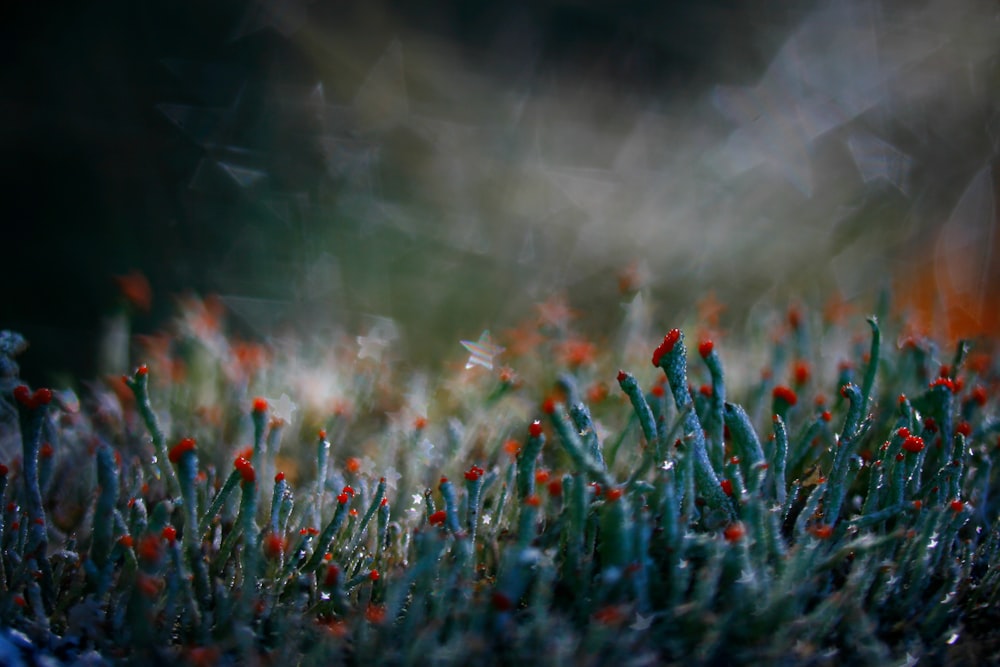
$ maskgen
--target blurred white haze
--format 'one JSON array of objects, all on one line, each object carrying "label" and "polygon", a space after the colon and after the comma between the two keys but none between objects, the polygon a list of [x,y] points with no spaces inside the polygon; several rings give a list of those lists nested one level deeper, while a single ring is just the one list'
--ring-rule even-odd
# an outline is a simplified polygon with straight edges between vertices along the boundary
[{"label": "blurred white haze", "polygon": [[[560,27],[556,46],[530,9],[500,11],[481,42],[411,20],[385,3],[359,4],[349,23],[317,20],[325,1],[304,4],[277,1],[256,5],[241,29],[244,36],[266,25],[294,43],[298,60],[271,69],[256,96],[273,123],[266,149],[212,132],[197,137],[206,151],[189,187],[209,190],[224,181],[243,192],[257,214],[238,229],[223,261],[211,268],[211,284],[247,325],[262,332],[283,319],[307,318],[315,327],[342,327],[361,335],[373,317],[398,322],[412,353],[462,356],[457,340],[510,327],[533,312],[533,304],[561,292],[582,315],[581,325],[608,335],[623,318],[617,275],[632,262],[642,270],[658,327],[692,316],[696,302],[713,291],[734,324],[748,312],[795,298],[820,306],[835,293],[870,304],[875,290],[923,276],[916,289],[981,313],[998,311],[997,160],[1000,150],[1000,5],[991,0],[838,0],[806,2],[690,3],[679,27],[665,10],[628,17],[575,2],[547,3],[553,10],[612,25],[610,41],[590,47],[568,24]],[[162,113],[189,131],[200,110],[166,103]],[[249,101],[244,87],[223,106],[235,114]],[[182,79],[190,63],[167,63]],[[297,160],[301,153],[316,159],[312,167]]]}]

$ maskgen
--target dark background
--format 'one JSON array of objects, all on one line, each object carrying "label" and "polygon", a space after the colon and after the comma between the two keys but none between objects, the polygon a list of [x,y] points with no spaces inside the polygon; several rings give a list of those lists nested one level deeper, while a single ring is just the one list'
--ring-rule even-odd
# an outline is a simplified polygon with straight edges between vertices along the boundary
[{"label": "dark background", "polygon": [[[478,84],[503,94],[569,90],[577,81],[602,91],[588,119],[614,118],[614,106],[664,108],[677,101],[705,97],[715,84],[753,85],[785,38],[817,3],[712,0],[643,2],[333,2],[256,4],[229,1],[17,3],[4,9],[0,29],[0,137],[4,231],[0,283],[0,327],[22,331],[33,346],[22,359],[23,375],[35,382],[63,368],[85,378],[97,372],[97,343],[103,320],[123,307],[113,277],[139,268],[154,286],[154,308],[134,318],[134,331],[152,331],[173,311],[173,294],[220,292],[269,311],[271,318],[244,308],[236,322],[249,335],[266,335],[273,324],[301,321],[358,330],[367,314],[389,314],[414,327],[416,338],[474,337],[485,326],[511,325],[518,310],[547,293],[537,288],[502,307],[488,304],[514,287],[556,281],[543,273],[511,283],[507,251],[520,243],[503,235],[510,221],[484,222],[486,254],[449,245],[437,220],[431,199],[413,183],[427,153],[419,134],[336,111],[313,113],[307,92],[321,82],[325,107],[347,106],[380,57],[402,42],[409,110],[446,114],[451,121],[489,118],[489,101],[477,97]],[[897,131],[894,136],[920,156],[918,203],[900,203],[898,193],[866,194],[838,244],[848,244],[863,234],[868,214],[895,221],[913,218],[913,206],[939,222],[945,219],[970,178],[993,151],[981,131],[927,142]],[[422,224],[368,228],[348,204],[360,187],[351,159],[375,154],[378,200],[413,205]],[[412,44],[436,44],[475,78],[467,98],[438,93]],[[608,299],[593,274],[584,272],[555,287],[575,287]],[[925,245],[931,221],[894,243],[897,250]],[[357,146],[334,167],[320,139],[334,137],[340,146]],[[439,290],[428,275],[469,276],[464,290]],[[748,273],[744,283],[767,291],[772,273]],[[976,109],[977,128],[985,127],[996,105]],[[250,179],[241,185],[218,164],[232,164]],[[443,344],[414,345],[414,354],[437,355]],[[629,257],[611,249],[603,274]],[[689,290],[713,285],[702,266]],[[557,234],[539,254],[559,255]],[[742,282],[730,267],[720,267],[727,283]],[[705,122],[721,128],[725,119],[708,113]],[[788,264],[808,266],[811,250]],[[336,271],[323,273],[325,258],[332,258]],[[459,313],[471,313],[458,327]]]}]

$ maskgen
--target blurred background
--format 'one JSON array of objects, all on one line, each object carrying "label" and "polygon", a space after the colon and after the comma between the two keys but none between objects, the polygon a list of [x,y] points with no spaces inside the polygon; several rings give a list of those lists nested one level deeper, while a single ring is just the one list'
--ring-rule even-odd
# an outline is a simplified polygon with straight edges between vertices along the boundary
[{"label": "blurred background", "polygon": [[[109,2],[16,3],[0,22],[0,133],[3,197],[0,328],[20,330],[32,342],[21,369],[33,382],[58,369],[88,377],[102,370],[98,341],[116,313],[131,308],[133,331],[154,331],[174,309],[173,294],[218,294],[242,335],[265,339],[288,332],[364,334],[391,317],[413,362],[433,364],[463,354],[456,341],[515,326],[539,302],[563,295],[593,335],[608,335],[622,320],[620,277],[645,286],[655,322],[674,323],[709,295],[724,304],[728,324],[790,298],[821,305],[834,296],[863,303],[886,286],[914,308],[914,324],[945,336],[1000,331],[996,196],[1000,129],[1000,6],[993,0],[735,0],[434,2],[302,0]],[[127,305],[121,291],[139,278],[149,279],[153,301]]]}]

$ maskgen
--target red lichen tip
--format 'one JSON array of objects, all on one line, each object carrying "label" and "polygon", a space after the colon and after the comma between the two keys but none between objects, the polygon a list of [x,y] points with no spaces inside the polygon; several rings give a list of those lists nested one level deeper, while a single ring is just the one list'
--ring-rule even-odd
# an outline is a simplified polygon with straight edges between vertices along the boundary
[{"label": "red lichen tip", "polygon": [[534,420],[529,426],[529,436],[537,438],[541,436],[543,432],[543,428],[540,420]]},{"label": "red lichen tip", "polygon": [[147,364],[142,364],[135,370],[135,375],[140,376],[146,376],[149,370]]},{"label": "red lichen tip", "polygon": [[928,385],[932,389],[939,386],[945,387],[949,392],[954,393],[956,389],[955,384],[950,378],[944,377],[940,377],[935,380]]},{"label": "red lichen tip", "polygon": [[168,525],[163,528],[161,533],[161,537],[166,541],[171,544],[172,544],[176,541],[177,533],[176,529],[172,525]]},{"label": "red lichen tip", "polygon": [[950,509],[955,513],[959,513],[963,511],[965,507],[965,503],[958,499],[954,499],[956,500],[951,501],[949,505]]},{"label": "red lichen tip", "polygon": [[624,370],[619,370],[617,374],[617,381],[620,383],[624,382],[627,379],[628,375]]},{"label": "red lichen tip", "polygon": [[828,411],[823,411],[820,416],[821,419],[826,422],[830,422],[832,419],[832,414],[831,412],[827,410]]},{"label": "red lichen tip", "polygon": [[524,497],[523,503],[528,506],[534,507],[538,507],[541,503],[540,497],[536,494],[532,494]]},{"label": "red lichen tip", "polygon": [[614,502],[618,500],[622,497],[623,493],[622,489],[616,487],[608,490],[605,495],[606,502]]},{"label": "red lichen tip", "polygon": [[413,423],[414,430],[419,431],[423,430],[427,426],[428,422],[427,417],[420,416],[415,419]]},{"label": "red lichen tip", "polygon": [[51,458],[54,454],[54,449],[50,443],[46,442],[40,446],[39,453],[39,457],[45,459]]},{"label": "red lichen tip", "polygon": [[477,481],[481,478],[484,473],[483,469],[475,465],[473,465],[464,475],[467,481],[473,482]]},{"label": "red lichen tip", "polygon": [[319,430],[318,433],[318,437],[320,441],[326,440],[327,434],[325,430]]},{"label": "red lichen tip", "polygon": [[178,463],[183,455],[184,454],[189,451],[194,451],[196,444],[195,440],[192,438],[184,438],[168,451],[168,459],[173,463]]},{"label": "red lichen tip", "polygon": [[774,399],[782,401],[789,406],[794,406],[797,402],[797,395],[792,389],[786,386],[780,385],[775,387],[772,393]]},{"label": "red lichen tip", "polygon": [[368,576],[371,581],[376,581],[380,579],[380,575],[378,571],[379,570],[374,569],[372,570],[371,570]]},{"label": "red lichen tip", "polygon": [[969,438],[972,433],[972,427],[970,423],[963,420],[956,425],[955,429],[955,433],[963,435],[965,438]]},{"label": "red lichen tip", "polygon": [[8,467],[4,464],[0,464],[0,476],[5,476],[7,475],[9,471]]},{"label": "red lichen tip", "polygon": [[438,510],[430,515],[428,518],[429,523],[432,525],[443,525],[445,521],[446,517],[446,512],[443,510]]},{"label": "red lichen tip", "polygon": [[274,479],[275,483],[279,483],[284,481],[285,479],[285,473],[283,472],[279,472],[275,475]]},{"label": "red lichen tip", "polygon": [[325,587],[328,588],[335,586],[338,582],[340,577],[340,568],[335,564],[330,564],[327,568],[323,582]]},{"label": "red lichen tip", "polygon": [[833,533],[833,527],[828,524],[817,524],[809,528],[809,532],[818,539],[825,540],[830,538]]},{"label": "red lichen tip", "polygon": [[39,388],[32,394],[26,385],[19,385],[13,391],[14,398],[23,406],[30,409],[34,409],[52,402],[52,393],[50,389],[46,388]]},{"label": "red lichen tip", "polygon": [[681,336],[680,330],[675,328],[670,330],[665,336],[662,342],[654,351],[652,357],[652,363],[655,367],[659,367],[662,357],[672,352],[676,344],[679,340]]},{"label": "red lichen tip", "polygon": [[244,482],[249,483],[253,483],[255,480],[255,472],[251,463],[248,459],[241,456],[236,458],[234,462],[234,467],[240,474]]},{"label": "red lichen tip", "polygon": [[253,399],[252,408],[253,412],[258,414],[262,414],[266,412],[268,408],[268,403],[266,399],[262,397],[257,397]]},{"label": "red lichen tip", "polygon": [[448,483],[449,481],[447,477],[446,476],[442,476],[439,481],[439,487],[444,485]]},{"label": "red lichen tip", "polygon": [[349,501],[350,497],[347,493],[340,493],[336,498],[339,504],[344,505]]},{"label": "red lichen tip", "polygon": [[745,530],[741,522],[735,522],[726,527],[723,532],[724,537],[729,543],[734,543],[743,538],[745,534]]},{"label": "red lichen tip", "polygon": [[556,407],[556,401],[551,397],[547,397],[543,402],[541,408],[544,413],[550,415],[554,414]]},{"label": "red lichen tip", "polygon": [[720,486],[723,491],[726,495],[731,497],[733,494],[733,486],[731,480],[727,479],[721,479],[720,482]]},{"label": "red lichen tip", "polygon": [[698,349],[699,353],[702,358],[707,358],[712,352],[714,348],[714,343],[711,339],[707,339],[699,343]]}]

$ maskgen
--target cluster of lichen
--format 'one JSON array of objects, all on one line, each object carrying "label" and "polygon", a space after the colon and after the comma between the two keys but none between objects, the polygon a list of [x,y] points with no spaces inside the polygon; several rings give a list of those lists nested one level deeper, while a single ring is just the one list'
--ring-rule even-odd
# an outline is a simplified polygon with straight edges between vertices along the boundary
[{"label": "cluster of lichen", "polygon": [[[670,330],[642,369],[615,372],[612,361],[635,361],[551,332],[511,370],[460,372],[421,393],[377,360],[323,367],[342,397],[303,411],[298,430],[252,389],[306,390],[289,365],[266,374],[226,372],[209,344],[178,346],[189,372],[155,383],[156,365],[139,367],[81,409],[65,394],[18,384],[1,401],[17,414],[21,450],[1,470],[0,656],[30,664],[31,654],[72,662],[185,661],[195,664],[437,664],[528,661],[534,664],[619,660],[626,664],[774,661],[803,664],[892,662],[915,658],[966,660],[1000,656],[996,601],[1000,592],[998,476],[997,364],[989,354],[962,344],[946,365],[923,338],[884,346],[877,324],[828,378],[823,372],[837,327],[815,337],[798,312],[771,350],[770,370],[735,403],[727,389],[720,346],[705,338],[689,361],[682,332]],[[206,383],[215,388],[194,419],[191,413]]]}]

